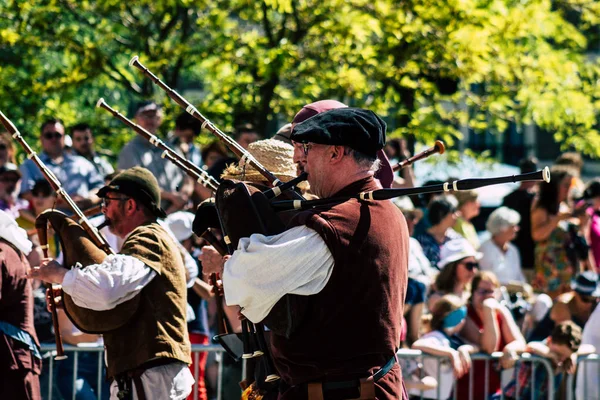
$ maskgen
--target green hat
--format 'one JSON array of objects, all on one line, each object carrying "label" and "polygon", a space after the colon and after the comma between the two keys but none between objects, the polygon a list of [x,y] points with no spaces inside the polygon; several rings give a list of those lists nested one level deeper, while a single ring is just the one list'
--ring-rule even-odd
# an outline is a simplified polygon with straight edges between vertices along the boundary
[{"label": "green hat", "polygon": [[148,169],[138,166],[124,170],[114,177],[107,186],[105,186],[98,191],[98,196],[102,198],[106,196],[108,192],[117,192],[126,195],[139,201],[149,208],[158,218],[166,218],[166,212],[160,208],[160,189],[157,180]]},{"label": "green hat", "polygon": [[386,123],[372,111],[363,109],[346,107],[331,110],[320,113],[296,125],[293,130],[290,138],[292,141],[306,143],[310,142],[329,145],[340,145],[347,146],[364,154],[375,157],[377,151],[383,148],[385,143]]}]

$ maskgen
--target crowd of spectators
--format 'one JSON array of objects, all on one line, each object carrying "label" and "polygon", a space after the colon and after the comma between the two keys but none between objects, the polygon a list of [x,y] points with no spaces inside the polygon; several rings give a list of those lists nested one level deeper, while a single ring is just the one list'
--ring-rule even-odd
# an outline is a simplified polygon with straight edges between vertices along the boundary
[{"label": "crowd of spectators", "polygon": [[[577,357],[597,352],[600,310],[597,306],[600,296],[597,262],[598,242],[598,207],[600,203],[600,180],[594,179],[586,184],[581,178],[582,158],[576,153],[565,153],[551,166],[551,182],[524,182],[502,200],[502,204],[489,214],[483,231],[477,232],[471,221],[481,212],[476,191],[455,192],[426,198],[396,199],[395,203],[404,214],[411,229],[409,277],[425,284],[422,307],[411,302],[410,309],[405,313],[406,331],[414,333],[403,338],[405,347],[419,350],[438,358],[427,359],[418,367],[406,361],[403,371],[411,393],[416,398],[439,398],[469,398],[470,388],[474,399],[500,398],[502,392],[506,398],[548,399],[548,385],[554,385],[555,398],[567,398],[567,376],[576,372]],[[577,394],[583,394],[582,384],[587,383],[587,399],[600,396],[597,364],[593,363],[577,376]],[[520,361],[520,354],[525,352],[549,359],[553,367],[553,376],[549,376],[544,368]],[[502,352],[502,356],[486,366],[485,361],[469,359],[473,352],[487,353]],[[529,158],[521,162],[521,173],[537,171],[537,159]],[[415,306],[423,311],[420,320],[411,313]]]},{"label": "crowd of spectators", "polygon": [[[482,399],[485,388],[493,395],[503,390],[509,399],[533,393],[544,398],[549,378],[553,381],[559,394],[566,375],[574,372],[578,355],[596,352],[595,347],[600,345],[600,314],[597,264],[600,260],[600,179],[584,183],[581,178],[582,160],[577,154],[568,153],[559,158],[551,170],[552,180],[548,183],[525,182],[503,199],[502,205],[489,214],[484,231],[477,232],[473,220],[481,213],[477,190],[449,194],[398,198],[393,201],[405,216],[410,233],[409,276],[406,299],[403,345],[448,360],[428,359],[419,366],[407,363],[403,370],[411,395],[437,399],[438,388],[442,398],[468,398],[470,381],[475,399]],[[162,152],[137,135],[119,152],[117,160],[110,160],[96,150],[92,126],[80,122],[66,130],[60,119],[50,119],[40,126],[40,158],[61,183],[64,189],[83,210],[101,204],[95,192],[119,170],[138,165],[148,168],[156,177],[161,188],[162,207],[169,214],[164,223],[180,245],[188,273],[188,327],[192,344],[207,344],[216,330],[215,305],[211,286],[203,277],[198,257],[203,242],[192,233],[193,210],[212,194],[169,161],[161,157]],[[35,217],[43,210],[54,207],[68,212],[65,201],[54,192],[32,160],[26,160],[18,167],[13,139],[6,133],[0,133],[0,209],[12,216],[36,245]],[[175,120],[175,129],[166,136],[165,143],[219,180],[227,164],[235,161],[221,142],[216,141],[200,147],[195,140],[202,128],[197,120],[184,112]],[[80,398],[94,399],[98,390],[96,378],[97,358],[86,355],[79,357],[77,378],[73,387],[73,360],[59,363],[55,371],[55,396],[69,398],[74,389]],[[216,356],[204,354],[194,361],[191,371],[199,370],[198,399],[210,399],[216,391]],[[41,343],[53,343],[51,318],[45,306],[44,288],[35,282],[35,326]],[[134,121],[150,133],[161,136],[162,110],[155,102],[144,102],[138,106]],[[499,369],[510,371],[522,352],[528,352],[550,359],[557,373],[552,377],[546,376],[541,369],[521,368],[500,377]],[[103,338],[78,331],[63,313],[59,313],[64,342],[74,345],[100,345]],[[260,138],[251,125],[241,124],[233,136],[243,148]],[[407,156],[406,143],[391,141],[386,148],[391,164]],[[587,375],[589,388],[598,397],[597,367],[591,367],[577,377],[577,391]],[[504,354],[491,368],[485,368],[480,360],[472,361],[470,355],[477,352]],[[414,181],[413,169],[406,169],[393,182],[394,187],[411,186]],[[51,257],[60,256],[59,239],[52,235],[48,238]],[[537,170],[537,161],[531,157],[521,162],[522,173]],[[29,263],[36,265],[42,255],[34,249],[29,256]],[[534,373],[536,386],[527,385]],[[232,322],[236,323],[235,313],[230,310]],[[47,390],[48,383],[42,380],[42,389]]]}]

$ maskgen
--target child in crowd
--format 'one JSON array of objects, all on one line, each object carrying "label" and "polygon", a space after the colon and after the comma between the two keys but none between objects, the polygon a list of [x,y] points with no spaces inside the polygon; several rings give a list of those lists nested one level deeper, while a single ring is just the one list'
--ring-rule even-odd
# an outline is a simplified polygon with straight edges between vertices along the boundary
[{"label": "child in crowd", "polygon": [[[581,328],[571,321],[564,321],[554,327],[550,336],[540,342],[528,342],[525,351],[535,355],[547,358],[552,362],[554,369],[554,388],[556,394],[559,389],[564,372],[572,373],[572,355],[578,352],[581,343],[582,333]],[[505,389],[505,395],[506,399],[520,398],[529,399],[533,393],[536,399],[548,399],[548,374],[546,368],[540,365],[535,368],[535,376],[533,376],[533,362],[522,362],[515,370],[515,376]],[[564,398],[559,395],[554,398]]]},{"label": "child in crowd", "polygon": [[[424,358],[423,365],[424,373],[435,378],[439,377],[438,388],[422,392],[422,399],[446,399],[450,398],[455,377],[461,377],[469,371],[471,364],[470,354],[479,351],[476,347],[465,343],[455,335],[464,327],[467,310],[463,302],[457,295],[447,294],[440,298],[432,308],[431,331],[415,342],[412,347],[430,355],[446,357],[450,358],[450,365],[433,357]],[[411,390],[411,395],[420,396],[420,391]]]}]

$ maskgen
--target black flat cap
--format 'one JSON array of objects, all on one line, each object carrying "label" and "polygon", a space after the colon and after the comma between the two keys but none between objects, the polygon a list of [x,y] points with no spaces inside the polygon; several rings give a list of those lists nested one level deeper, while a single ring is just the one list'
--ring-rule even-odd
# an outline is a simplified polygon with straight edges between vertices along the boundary
[{"label": "black flat cap", "polygon": [[152,211],[154,215],[160,218],[166,218],[166,212],[160,208],[161,197],[160,199],[160,189],[157,180],[148,169],[136,166],[125,170],[121,172],[112,179],[109,184],[100,189],[97,195],[101,198],[106,197],[109,192],[116,192],[121,193],[137,200],[148,207]]},{"label": "black flat cap", "polygon": [[310,142],[319,144],[347,146],[369,156],[376,156],[377,151],[383,148],[385,144],[386,123],[372,111],[358,108],[339,108],[320,113],[295,126],[290,138],[292,141],[304,143]]}]

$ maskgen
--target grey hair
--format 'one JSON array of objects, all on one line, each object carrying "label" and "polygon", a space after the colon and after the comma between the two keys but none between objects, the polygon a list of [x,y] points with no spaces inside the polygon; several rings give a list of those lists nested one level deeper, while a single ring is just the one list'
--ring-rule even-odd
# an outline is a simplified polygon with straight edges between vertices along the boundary
[{"label": "grey hair", "polygon": [[495,210],[490,214],[486,223],[486,228],[493,236],[502,232],[508,229],[512,226],[518,225],[521,219],[520,214],[516,211],[507,207],[503,206]]},{"label": "grey hair", "polygon": [[344,146],[344,154],[351,154],[356,163],[362,167],[367,168],[371,171],[374,172],[378,171],[381,165],[381,163],[377,156],[374,157],[366,155],[361,152],[351,148],[348,146]]}]

